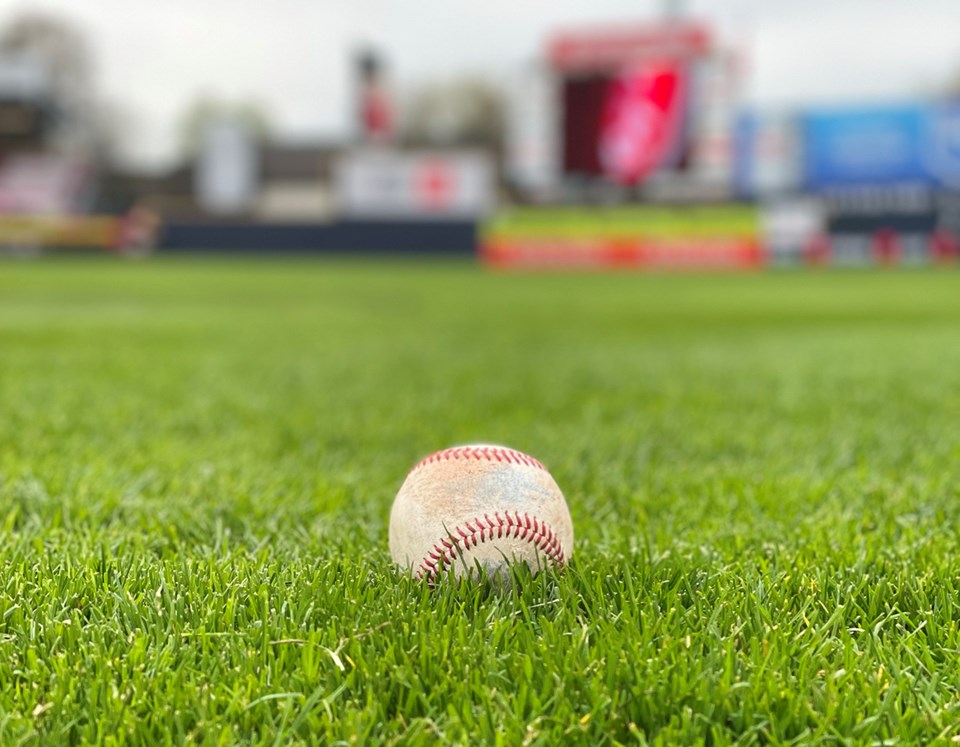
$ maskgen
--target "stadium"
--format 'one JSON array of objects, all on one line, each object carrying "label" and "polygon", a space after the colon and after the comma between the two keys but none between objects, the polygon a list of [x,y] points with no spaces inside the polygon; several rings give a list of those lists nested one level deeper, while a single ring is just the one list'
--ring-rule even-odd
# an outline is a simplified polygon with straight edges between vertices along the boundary
[{"label": "stadium", "polygon": [[[939,71],[946,83],[935,90],[894,86],[894,67],[854,39],[866,9],[908,44],[904,19],[931,38],[960,18],[951,5],[749,6],[748,23],[695,3],[651,5],[624,20],[623,4],[451,9],[439,2],[401,11],[389,2],[349,10],[294,0],[277,11],[212,4],[136,9],[117,21],[114,0],[85,9],[50,0],[43,11],[0,8],[0,745],[927,745],[960,743],[960,212],[956,92],[948,82],[959,45],[896,79]],[[792,35],[815,24],[823,33],[822,62],[786,69]],[[430,78],[440,59],[469,72],[479,59],[491,75]],[[785,104],[755,94],[759,79],[801,92]],[[223,47],[197,51],[216,25]],[[127,119],[110,98],[141,104]],[[837,77],[800,84],[825,66]]]}]

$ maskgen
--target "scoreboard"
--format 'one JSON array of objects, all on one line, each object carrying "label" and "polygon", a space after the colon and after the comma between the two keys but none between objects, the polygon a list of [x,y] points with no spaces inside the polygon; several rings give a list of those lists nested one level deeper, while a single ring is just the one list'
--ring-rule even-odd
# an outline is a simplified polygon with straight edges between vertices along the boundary
[{"label": "scoreboard", "polygon": [[739,72],[732,54],[715,40],[709,27],[696,21],[676,20],[661,23],[559,32],[548,42],[538,84],[529,71],[518,79],[508,130],[509,173],[518,187],[545,191],[552,176],[554,186],[606,183],[631,188],[648,183],[656,177],[679,175],[691,182],[713,181],[730,188],[733,178],[733,130]]}]

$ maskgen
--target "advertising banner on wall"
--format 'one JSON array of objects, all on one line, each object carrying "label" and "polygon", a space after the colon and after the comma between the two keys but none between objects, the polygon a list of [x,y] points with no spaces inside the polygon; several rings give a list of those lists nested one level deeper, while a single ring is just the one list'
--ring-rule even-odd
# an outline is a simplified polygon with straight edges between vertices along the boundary
[{"label": "advertising banner on wall", "polygon": [[922,151],[922,157],[925,169],[936,183],[943,187],[954,190],[960,190],[960,102],[947,102],[929,108],[925,121],[926,125]]},{"label": "advertising banner on wall", "polygon": [[761,266],[766,259],[760,237],[757,211],[752,205],[719,205],[694,207],[660,207],[644,206],[613,208],[534,208],[516,209],[498,216],[483,227],[480,254],[485,263],[496,268],[582,269],[597,268],[668,269],[746,269]]},{"label": "advertising banner on wall", "polygon": [[335,172],[335,182],[340,213],[347,218],[469,218],[483,216],[492,209],[495,196],[494,168],[489,155],[479,152],[413,152],[372,148],[353,151],[340,159]]},{"label": "advertising banner on wall", "polygon": [[802,117],[803,163],[804,183],[811,190],[851,187],[923,184],[938,187],[960,187],[960,103],[912,105],[881,106],[812,112]]}]

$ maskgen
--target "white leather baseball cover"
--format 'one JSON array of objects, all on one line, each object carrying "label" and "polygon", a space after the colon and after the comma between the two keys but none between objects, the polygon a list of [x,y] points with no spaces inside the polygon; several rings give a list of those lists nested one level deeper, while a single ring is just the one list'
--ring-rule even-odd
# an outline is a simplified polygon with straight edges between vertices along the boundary
[{"label": "white leather baseball cover", "polygon": [[448,572],[451,566],[458,577],[482,567],[490,574],[503,572],[508,562],[523,561],[535,572],[544,567],[562,567],[571,557],[573,549],[573,526],[565,499],[549,472],[536,459],[507,447],[479,444],[446,449],[425,458],[411,470],[396,496],[390,516],[389,545],[393,560],[419,577],[433,579]]}]

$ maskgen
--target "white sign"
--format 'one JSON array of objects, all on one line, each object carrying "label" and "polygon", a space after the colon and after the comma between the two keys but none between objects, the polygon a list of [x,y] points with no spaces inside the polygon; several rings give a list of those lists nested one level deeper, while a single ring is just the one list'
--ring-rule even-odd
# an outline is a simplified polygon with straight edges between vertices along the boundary
[{"label": "white sign", "polygon": [[827,216],[823,205],[815,198],[803,197],[801,198],[787,198],[762,204],[760,211],[761,232],[771,260],[775,264],[780,264],[801,259],[814,240],[825,235],[827,230]]},{"label": "white sign", "polygon": [[557,186],[560,178],[560,109],[558,85],[556,78],[548,69],[540,67],[529,67],[519,72],[512,80],[509,91],[506,134],[506,159],[509,178],[520,188],[530,190],[549,190]]},{"label": "white sign", "polygon": [[89,187],[92,171],[88,165],[79,160],[53,154],[24,154],[10,155],[0,166],[0,214],[59,215],[68,214],[76,211],[84,190]]},{"label": "white sign", "polygon": [[699,61],[693,68],[694,90],[693,94],[692,141],[691,167],[697,178],[713,184],[731,186],[734,174],[734,128],[739,99],[739,82],[736,62],[732,55],[718,53]]},{"label": "white sign", "polygon": [[259,185],[259,162],[256,144],[249,127],[241,122],[228,117],[209,122],[204,131],[195,174],[195,187],[197,200],[204,209],[216,213],[235,213],[248,209],[256,196]]},{"label": "white sign", "polygon": [[380,218],[403,217],[479,217],[490,211],[494,205],[495,183],[493,165],[490,156],[479,152],[406,152],[372,148],[350,152],[340,159],[336,171],[336,185],[341,213],[348,217]]}]

